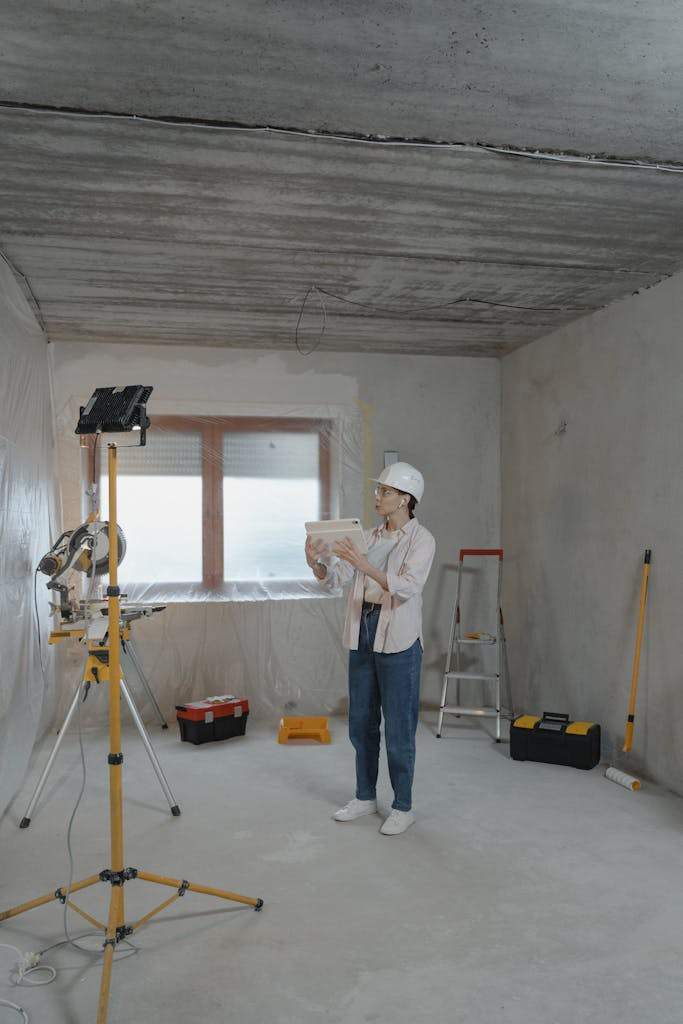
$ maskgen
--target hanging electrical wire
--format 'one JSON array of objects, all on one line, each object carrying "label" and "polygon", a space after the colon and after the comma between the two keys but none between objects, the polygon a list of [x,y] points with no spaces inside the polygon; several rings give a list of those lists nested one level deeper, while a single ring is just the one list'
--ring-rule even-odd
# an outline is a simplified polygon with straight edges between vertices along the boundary
[{"label": "hanging electrical wire", "polygon": [[325,304],[322,298],[319,299],[322,313],[322,325],[316,343],[310,348],[306,350],[302,349],[299,338],[300,325],[304,314],[305,307],[311,293],[316,292],[320,295],[325,294],[315,285],[311,285],[307,291],[300,308],[295,331],[295,344],[298,351],[301,355],[311,355],[320,345],[325,331],[327,320]]},{"label": "hanging electrical wire", "polygon": [[27,297],[33,309],[34,313],[43,333],[47,335],[47,328],[40,304],[31,286],[29,279],[13,262],[5,252],[0,247],[0,256],[5,262],[15,276],[21,280],[27,293]]},{"label": "hanging electrical wire", "polygon": [[460,304],[466,303],[521,310],[545,312],[585,311],[592,310],[594,307],[578,306],[539,307],[505,303],[467,296],[446,302],[414,307],[383,307],[378,305],[352,300],[313,285],[307,295],[313,290],[319,293],[348,304],[390,314],[410,314],[432,310],[448,308]]},{"label": "hanging electrical wire", "polygon": [[[407,315],[440,309],[444,309],[463,304],[474,304],[516,310],[540,312],[590,312],[594,307],[582,306],[564,306],[542,307],[505,303],[471,296],[467,296],[441,303],[412,307],[387,307],[350,299],[313,284],[308,289],[300,306],[295,331],[295,345],[299,354],[309,356],[320,347],[327,323],[327,314],[322,295],[350,305],[390,315]],[[304,350],[300,343],[300,328],[308,300],[314,292],[319,296],[322,315],[322,325],[316,341],[312,346]]]}]

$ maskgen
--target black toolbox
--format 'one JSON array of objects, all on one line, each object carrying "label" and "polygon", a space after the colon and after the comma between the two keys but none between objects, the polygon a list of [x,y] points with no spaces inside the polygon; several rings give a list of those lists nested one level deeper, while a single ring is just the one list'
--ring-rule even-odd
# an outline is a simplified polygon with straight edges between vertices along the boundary
[{"label": "black toolbox", "polygon": [[544,712],[542,718],[524,714],[514,720],[510,728],[510,757],[516,760],[527,760],[567,766],[588,770],[596,766],[600,760],[601,733],[599,723],[569,721],[569,715]]},{"label": "black toolbox", "polygon": [[230,695],[222,695],[176,706],[177,718],[181,740],[190,742],[196,745],[225,739],[245,734],[249,710],[248,700]]}]

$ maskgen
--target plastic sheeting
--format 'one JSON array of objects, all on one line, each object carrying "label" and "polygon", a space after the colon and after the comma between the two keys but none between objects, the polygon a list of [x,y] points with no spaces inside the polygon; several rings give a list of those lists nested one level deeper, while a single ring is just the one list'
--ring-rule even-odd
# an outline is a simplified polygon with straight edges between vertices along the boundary
[{"label": "plastic sheeting", "polygon": [[[367,423],[361,405],[300,407],[276,404],[248,416],[174,416],[156,411],[152,400],[148,409],[152,424],[145,447],[134,447],[136,435],[118,435],[118,520],[126,536],[127,550],[118,575],[127,602],[166,606],[164,610],[132,625],[132,638],[153,691],[167,717],[173,718],[175,704],[227,691],[248,698],[254,715],[337,713],[346,709],[346,653],[342,645],[344,597],[330,592],[315,580],[304,558],[305,521],[344,515],[364,517],[372,486],[367,480]],[[89,479],[97,484],[101,517],[107,518],[107,440],[105,435],[83,460],[83,494]],[[75,644],[63,646],[71,683],[61,693],[59,715],[64,715],[83,666],[83,651]],[[80,712],[84,726],[107,721],[101,692],[95,688]],[[155,715],[134,677],[129,681],[144,718],[153,726]],[[70,423],[64,423],[62,443],[79,445]]]},{"label": "plastic sheeting", "polygon": [[47,648],[48,604],[45,584],[39,579],[36,595],[41,625],[43,670],[41,664],[34,596],[34,571],[38,561],[49,547],[55,490],[53,425],[46,340],[9,266],[0,258],[0,472],[0,815],[4,811],[23,780],[32,748],[51,709],[54,683],[52,652]]},{"label": "plastic sheeting", "polygon": [[[152,618],[133,623],[131,636],[149,683],[172,729],[175,718],[175,704],[212,695],[229,693],[249,698],[251,715],[274,723],[281,714],[341,714],[347,709],[347,652],[342,645],[344,599],[324,599],[171,604]],[[94,686],[80,712],[83,726],[103,726],[107,721],[106,688]],[[65,713],[82,670],[84,654],[76,643],[65,652],[69,661],[69,680],[60,697],[60,717]],[[154,740],[158,729],[152,707],[134,675],[127,680]],[[123,721],[131,721],[124,706]]]}]

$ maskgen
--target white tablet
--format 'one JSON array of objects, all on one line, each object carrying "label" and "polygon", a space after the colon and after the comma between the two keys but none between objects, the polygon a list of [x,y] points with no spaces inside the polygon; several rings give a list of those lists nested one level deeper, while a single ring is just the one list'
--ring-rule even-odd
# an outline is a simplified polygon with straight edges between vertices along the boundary
[{"label": "white tablet", "polygon": [[326,544],[331,549],[335,543],[348,537],[364,555],[368,550],[362,525],[358,518],[347,519],[306,522],[305,527],[307,535]]}]

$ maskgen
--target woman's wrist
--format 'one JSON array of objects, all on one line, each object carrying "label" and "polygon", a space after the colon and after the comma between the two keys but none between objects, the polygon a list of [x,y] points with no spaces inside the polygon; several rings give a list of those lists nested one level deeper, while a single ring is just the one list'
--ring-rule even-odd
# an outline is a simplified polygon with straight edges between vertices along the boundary
[{"label": "woman's wrist", "polygon": [[388,587],[387,574],[378,569],[373,566],[366,559],[367,565],[366,569],[360,569],[378,584],[383,590],[388,591]]}]

